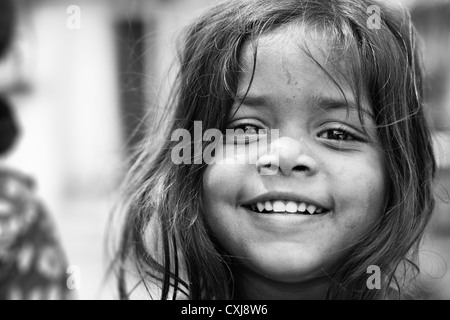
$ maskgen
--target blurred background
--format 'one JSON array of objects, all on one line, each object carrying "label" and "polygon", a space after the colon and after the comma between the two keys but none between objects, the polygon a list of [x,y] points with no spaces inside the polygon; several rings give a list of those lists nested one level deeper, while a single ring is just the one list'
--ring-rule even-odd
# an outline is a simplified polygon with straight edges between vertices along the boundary
[{"label": "blurred background", "polygon": [[[81,287],[75,291],[79,299],[114,299],[113,283],[102,283],[105,267],[104,243],[107,221],[116,199],[115,192],[123,172],[123,162],[141,133],[136,129],[144,115],[164,97],[171,79],[170,66],[175,54],[175,37],[186,23],[201,11],[217,2],[212,0],[14,0],[19,13],[13,46],[0,62],[0,93],[9,97],[20,128],[20,137],[13,150],[0,160],[0,166],[16,168],[36,179],[38,195],[55,221],[70,264],[79,267],[81,272]],[[446,269],[450,261],[450,122],[450,1],[404,0],[400,2],[408,7],[425,44],[424,50],[428,83],[427,93],[428,115],[433,127],[439,170],[436,185],[437,207],[421,257],[427,275],[423,277],[423,290],[429,298],[450,299],[450,273]]]}]

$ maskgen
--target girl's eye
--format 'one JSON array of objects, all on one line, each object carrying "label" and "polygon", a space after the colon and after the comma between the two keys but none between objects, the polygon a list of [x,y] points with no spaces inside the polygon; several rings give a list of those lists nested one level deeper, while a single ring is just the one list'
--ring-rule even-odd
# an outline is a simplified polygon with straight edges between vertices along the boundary
[{"label": "girl's eye", "polygon": [[320,134],[319,135],[320,138],[331,140],[344,141],[354,141],[358,140],[354,135],[343,129],[330,129],[325,131],[324,131]]},{"label": "girl's eye", "polygon": [[250,135],[255,135],[259,134],[261,129],[253,125],[250,125],[246,124],[244,125],[240,125],[235,127],[234,130],[235,134]]},{"label": "girl's eye", "polygon": [[259,140],[261,136],[267,134],[267,130],[260,127],[261,126],[246,123],[244,124],[239,124],[232,126],[228,127],[225,142],[233,144],[235,143],[240,144],[247,144]]}]

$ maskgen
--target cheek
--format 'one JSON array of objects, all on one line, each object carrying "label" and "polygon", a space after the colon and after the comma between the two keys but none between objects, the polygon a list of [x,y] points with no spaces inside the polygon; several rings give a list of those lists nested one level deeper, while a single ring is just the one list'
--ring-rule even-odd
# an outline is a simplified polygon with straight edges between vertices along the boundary
[{"label": "cheek", "polygon": [[364,158],[350,166],[346,165],[342,165],[336,176],[339,177],[335,182],[336,197],[337,201],[337,212],[347,212],[344,226],[349,232],[353,232],[360,226],[361,229],[375,221],[382,215],[386,199],[386,192],[387,180],[382,157],[378,154],[373,154]]},{"label": "cheek", "polygon": [[215,163],[208,165],[203,176],[203,185],[205,202],[211,205],[215,204],[226,203],[230,204],[235,203],[239,192],[243,187],[251,176],[256,172],[255,167],[256,159],[257,154],[256,143],[245,149],[237,149],[232,145],[228,145],[224,149],[221,145],[217,147],[216,152],[217,157]]},{"label": "cheek", "polygon": [[210,205],[217,203],[231,203],[230,201],[236,198],[237,190],[236,186],[243,182],[241,181],[245,175],[242,166],[234,165],[228,165],[214,164],[208,166],[205,170],[203,177],[203,186],[205,202]]},{"label": "cheek", "polygon": [[[240,242],[239,239],[243,236],[239,233],[240,227],[238,217],[234,216],[235,209],[233,205],[236,201],[239,190],[238,186],[241,185],[243,177],[245,177],[242,166],[224,165],[213,164],[208,166],[205,171],[203,177],[203,193],[205,213],[205,221],[208,228],[221,245],[227,250],[235,251],[233,243]],[[237,241],[230,241],[232,239]]]},{"label": "cheek", "polygon": [[205,221],[207,226],[223,245],[227,243],[229,238],[234,238],[240,229],[239,222],[239,217],[236,211],[237,199],[248,175],[248,171],[245,165],[221,164],[213,164],[206,167],[203,177],[203,195],[205,214]]}]

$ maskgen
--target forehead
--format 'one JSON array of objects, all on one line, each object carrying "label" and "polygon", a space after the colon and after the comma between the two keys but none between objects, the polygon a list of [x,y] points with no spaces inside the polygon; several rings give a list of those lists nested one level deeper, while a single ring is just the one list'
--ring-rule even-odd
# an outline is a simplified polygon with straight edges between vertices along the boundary
[{"label": "forehead", "polygon": [[241,53],[240,65],[242,71],[239,78],[238,94],[246,91],[252,79],[252,89],[258,89],[258,86],[265,85],[280,87],[279,85],[283,83],[292,90],[310,87],[319,90],[330,90],[350,93],[354,87],[354,80],[351,76],[354,65],[355,55],[353,50],[330,39],[326,31],[300,24],[295,24],[264,34],[256,39],[252,39],[246,42]]}]

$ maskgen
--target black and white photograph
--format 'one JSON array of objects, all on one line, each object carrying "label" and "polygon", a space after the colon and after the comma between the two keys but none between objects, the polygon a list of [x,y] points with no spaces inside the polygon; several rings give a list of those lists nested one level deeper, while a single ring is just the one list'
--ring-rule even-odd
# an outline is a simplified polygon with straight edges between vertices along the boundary
[{"label": "black and white photograph", "polygon": [[450,300],[450,0],[0,0],[0,300],[178,300],[171,311],[175,317],[208,318],[257,316],[262,318],[277,315],[275,301],[310,300]]}]

